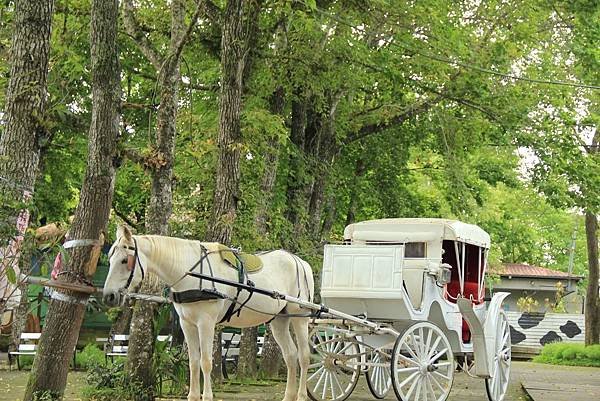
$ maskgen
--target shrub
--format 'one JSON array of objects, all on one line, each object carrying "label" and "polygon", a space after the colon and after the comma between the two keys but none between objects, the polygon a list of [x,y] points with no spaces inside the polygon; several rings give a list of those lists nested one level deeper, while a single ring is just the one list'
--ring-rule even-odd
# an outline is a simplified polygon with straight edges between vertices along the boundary
[{"label": "shrub", "polygon": [[138,383],[132,382],[130,377],[124,372],[124,367],[122,362],[117,362],[109,366],[95,365],[88,372],[87,378],[88,386],[83,389],[84,399],[92,401],[110,401],[121,400],[119,401],[132,400],[149,399],[148,390]]},{"label": "shrub", "polygon": [[600,345],[584,346],[583,344],[565,343],[558,342],[545,345],[540,354],[534,358],[534,362],[553,364],[577,366],[585,366],[600,367]]},{"label": "shrub", "polygon": [[105,364],[105,359],[104,352],[100,349],[94,344],[87,344],[82,351],[77,353],[75,357],[76,361],[77,367],[84,370],[88,370],[96,366],[101,366]]}]

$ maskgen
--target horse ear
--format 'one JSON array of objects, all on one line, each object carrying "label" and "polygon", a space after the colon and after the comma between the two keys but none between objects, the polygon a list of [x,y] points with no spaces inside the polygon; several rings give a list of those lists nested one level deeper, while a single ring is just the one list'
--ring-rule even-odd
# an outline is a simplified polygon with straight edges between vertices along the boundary
[{"label": "horse ear", "polygon": [[128,227],[124,225],[119,225],[117,228],[117,238],[119,238],[124,237],[127,241],[131,241],[132,237],[132,234]]}]

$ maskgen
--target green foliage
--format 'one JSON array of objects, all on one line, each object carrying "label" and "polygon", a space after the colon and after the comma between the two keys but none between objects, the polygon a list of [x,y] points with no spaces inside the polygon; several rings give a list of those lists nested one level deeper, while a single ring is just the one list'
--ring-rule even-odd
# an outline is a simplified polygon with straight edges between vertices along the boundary
[{"label": "green foliage", "polygon": [[529,313],[535,310],[539,304],[539,302],[530,296],[522,296],[524,297],[520,297],[517,301],[517,306],[521,312],[525,312]]},{"label": "green foliage", "polygon": [[187,395],[189,375],[189,369],[188,354],[186,350],[179,346],[172,346],[166,342],[157,342],[154,354],[154,367],[157,380],[156,381],[161,387],[162,395],[178,396]]},{"label": "green foliage", "polygon": [[600,367],[600,345],[585,346],[582,344],[555,342],[556,343],[547,344],[543,347],[540,354],[532,360],[535,362],[560,365]]},{"label": "green foliage", "polygon": [[148,389],[136,382],[132,382],[130,377],[126,374],[122,363],[115,363],[108,366],[95,365],[88,371],[87,380],[88,386],[83,389],[84,398],[91,401],[112,401],[116,399],[123,400],[136,400],[148,393]]},{"label": "green foliage", "polygon": [[57,392],[46,390],[42,391],[38,391],[33,394],[33,400],[36,401],[58,401],[62,399],[62,394]]},{"label": "green foliage", "polygon": [[85,346],[83,350],[77,353],[75,357],[76,361],[77,367],[84,370],[90,370],[96,366],[100,366],[104,365],[106,361],[104,351],[99,348],[96,344],[92,344],[90,343]]}]

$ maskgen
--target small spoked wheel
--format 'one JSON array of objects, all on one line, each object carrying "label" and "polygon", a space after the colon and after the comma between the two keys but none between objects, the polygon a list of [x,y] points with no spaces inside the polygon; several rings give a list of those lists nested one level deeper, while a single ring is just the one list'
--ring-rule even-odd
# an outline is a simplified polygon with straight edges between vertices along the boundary
[{"label": "small spoked wheel", "polygon": [[373,351],[369,356],[369,367],[365,374],[368,387],[374,397],[378,399],[384,399],[392,386],[390,363],[390,357],[389,357],[391,350],[383,350],[383,352],[377,351]]},{"label": "small spoked wheel", "polygon": [[497,318],[495,346],[494,351],[494,357],[490,365],[490,378],[486,379],[486,390],[490,401],[502,401],[506,394],[508,388],[511,359],[511,350],[510,327],[505,313],[501,310]]},{"label": "small spoked wheel", "polygon": [[360,369],[361,355],[359,345],[351,338],[347,338],[333,328],[315,326],[310,335],[310,343],[311,353],[307,384],[308,396],[315,401],[342,401],[348,398],[356,386],[360,376]]},{"label": "small spoked wheel", "polygon": [[452,386],[454,375],[454,359],[452,350],[445,334],[434,324],[427,322],[420,322],[409,327],[402,335],[397,338],[394,348],[391,362],[392,382],[397,398],[403,401],[419,401],[423,400],[436,401],[443,401],[447,399]]}]

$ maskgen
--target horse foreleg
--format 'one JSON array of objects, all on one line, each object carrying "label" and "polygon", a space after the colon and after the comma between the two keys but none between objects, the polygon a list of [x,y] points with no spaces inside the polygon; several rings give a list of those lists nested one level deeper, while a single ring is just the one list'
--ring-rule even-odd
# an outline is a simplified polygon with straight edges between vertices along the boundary
[{"label": "horse foreleg", "polygon": [[200,349],[200,342],[199,333],[196,325],[186,322],[182,318],[180,322],[184,334],[188,349],[190,373],[190,389],[188,395],[188,401],[201,401],[201,397],[199,385],[200,383],[200,362],[201,358]]},{"label": "horse foreleg", "polygon": [[279,317],[274,319],[271,325],[273,335],[282,352],[287,369],[287,378],[285,394],[283,401],[296,401],[297,397],[296,387],[297,383],[296,373],[297,369],[297,360],[296,356],[297,350],[289,331],[290,319],[283,317]]},{"label": "horse foreleg", "polygon": [[310,360],[309,335],[309,330],[308,328],[309,320],[305,318],[292,318],[292,322],[297,342],[299,363],[300,367],[300,374],[298,394],[297,401],[308,401],[307,388],[307,377]]},{"label": "horse foreleg", "polygon": [[213,342],[215,331],[214,322],[202,322],[199,327],[200,335],[200,344],[201,354],[200,363],[203,375],[203,401],[213,401],[213,397],[211,381],[212,364]]}]

